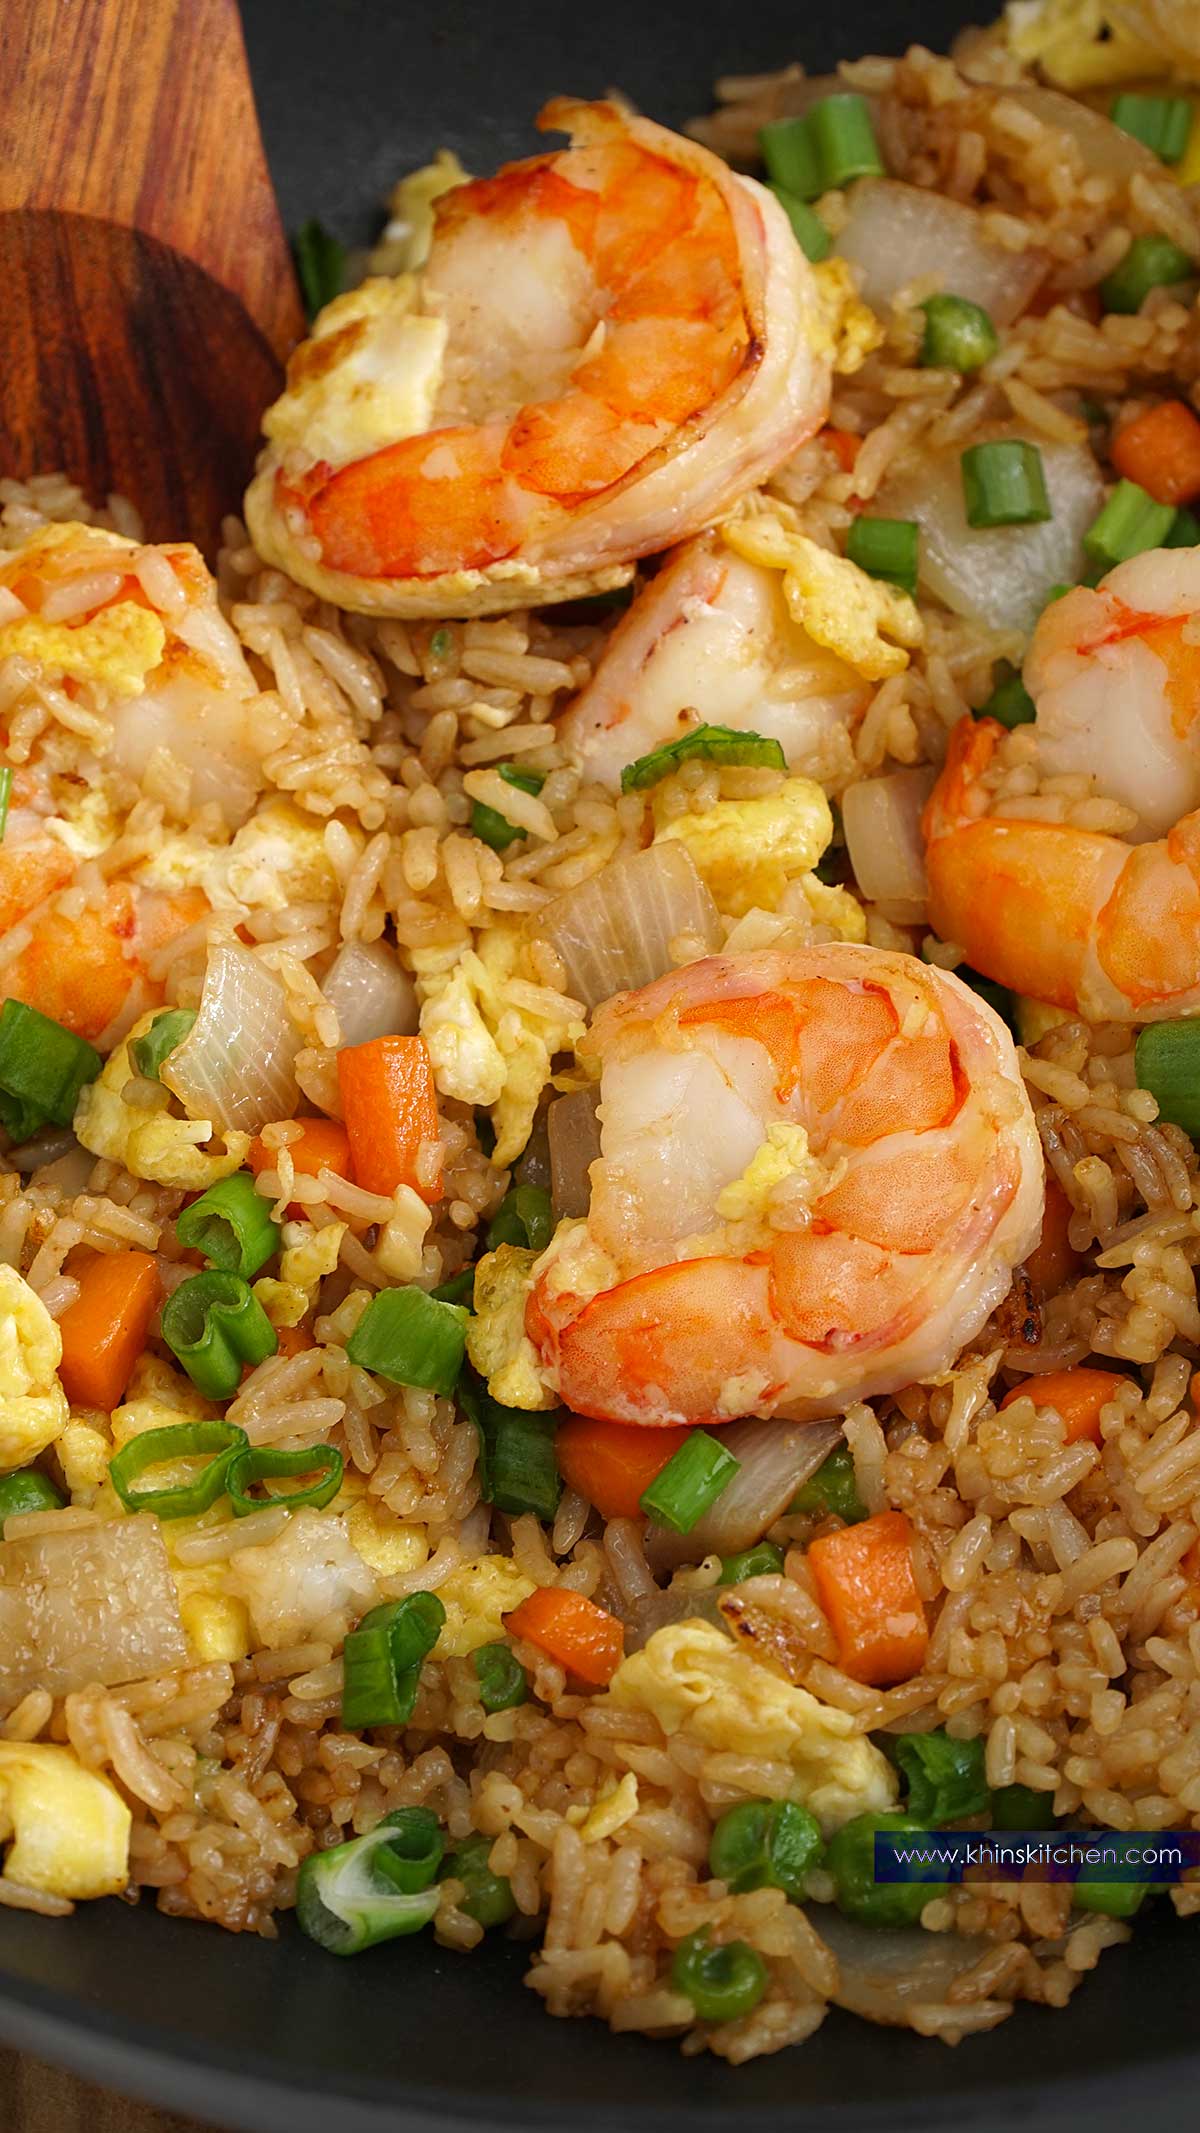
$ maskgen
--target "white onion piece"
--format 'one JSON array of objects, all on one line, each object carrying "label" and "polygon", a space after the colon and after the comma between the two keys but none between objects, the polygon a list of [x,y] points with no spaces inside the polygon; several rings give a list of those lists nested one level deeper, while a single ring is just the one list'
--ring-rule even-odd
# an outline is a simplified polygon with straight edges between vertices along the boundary
[{"label": "white onion piece", "polygon": [[1045,124],[1070,136],[1078,149],[1088,173],[1124,180],[1138,174],[1161,180],[1164,167],[1155,153],[1100,112],[1071,96],[1043,85],[1007,86],[994,95],[1019,103]]},{"label": "white onion piece", "polygon": [[416,1033],[420,1019],[414,981],[403,968],[395,951],[381,940],[368,944],[352,941],[341,946],[322,984],[322,993],[338,1015],[341,1044],[353,1047],[387,1035]]},{"label": "white onion piece", "polygon": [[217,1128],[257,1133],[266,1123],[290,1118],[295,1109],[298,1093],[294,1067],[302,1039],[288,1012],[284,986],[253,951],[235,943],[218,946],[210,953],[197,1020],[185,1040],[170,1054],[161,1071],[161,1079],[179,1099],[193,1119],[210,1119]]},{"label": "white onion piece", "polygon": [[866,899],[887,906],[886,915],[896,924],[919,923],[928,901],[921,816],[937,774],[927,767],[902,771],[853,784],[843,796],[843,826],[847,849],[859,889]]},{"label": "white onion piece", "polygon": [[629,1600],[614,1600],[613,1609],[626,1625],[625,1649],[627,1653],[640,1650],[659,1629],[675,1626],[684,1621],[701,1620],[732,1634],[720,1610],[719,1599],[724,1588],[714,1587],[701,1591],[663,1590],[655,1586],[650,1592]]},{"label": "white onion piece", "polygon": [[555,1218],[587,1216],[591,1197],[590,1166],[601,1154],[598,1089],[581,1089],[558,1098],[548,1106],[547,1119],[551,1175],[551,1196]]},{"label": "white onion piece", "polygon": [[1025,307],[1044,274],[1047,262],[1044,253],[1007,251],[986,237],[978,210],[926,189],[886,179],[863,179],[850,190],[848,221],[836,241],[835,251],[857,268],[862,297],[876,311],[885,314],[894,296],[908,283],[933,276],[943,291],[962,296],[982,306],[1000,326],[1011,322]]},{"label": "white onion piece", "polygon": [[[982,1937],[961,1936],[952,1932],[930,1933],[919,1927],[875,1928],[846,1917],[831,1905],[809,1906],[809,1921],[837,1959],[839,1978],[833,1995],[834,2003],[880,2024],[909,2027],[914,2007],[944,2008],[948,1989],[983,1956],[990,1944]],[[962,2008],[965,2027],[972,2027],[970,2004]]]},{"label": "white onion piece", "polygon": [[[922,587],[957,612],[999,630],[1031,631],[1053,584],[1078,582],[1086,567],[1081,538],[1104,505],[1104,486],[1090,446],[1037,439],[1053,516],[1046,522],[976,530],[968,526],[963,499],[960,447],[908,455],[890,471],[872,505],[879,515],[915,520],[920,528],[919,576]],[[989,437],[1021,437],[1023,431],[1011,425],[989,429]]]},{"label": "white onion piece", "polygon": [[725,1557],[753,1546],[783,1513],[798,1489],[814,1474],[840,1440],[842,1432],[838,1422],[788,1423],[773,1419],[746,1418],[720,1430],[720,1443],[738,1460],[740,1469],[708,1512],[684,1536],[650,1525],[645,1535],[646,1558],[657,1571],[684,1562],[696,1563],[711,1552]]},{"label": "white onion piece", "polygon": [[97,1682],[114,1686],[187,1664],[188,1647],[159,1520],[149,1512],[82,1528],[48,1528],[23,1538],[26,1520],[17,1515],[4,1522],[0,1558],[0,1708],[9,1709],[36,1686],[58,1697]]},{"label": "white onion piece", "polygon": [[684,844],[668,839],[641,852],[612,861],[590,879],[555,899],[537,915],[537,931],[552,945],[564,962],[568,991],[592,1009],[622,990],[640,988],[675,966],[672,945],[682,936],[696,936],[710,952],[720,946],[722,930],[714,901]]}]

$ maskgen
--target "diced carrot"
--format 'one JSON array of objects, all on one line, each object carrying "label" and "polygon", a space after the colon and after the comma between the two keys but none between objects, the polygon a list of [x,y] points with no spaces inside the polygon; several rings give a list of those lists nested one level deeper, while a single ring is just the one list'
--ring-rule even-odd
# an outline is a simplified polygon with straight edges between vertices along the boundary
[{"label": "diced carrot", "polygon": [[584,1683],[600,1688],[608,1684],[624,1656],[624,1627],[619,1620],[582,1595],[563,1587],[539,1588],[505,1618],[505,1627],[514,1635],[536,1645]]},{"label": "diced carrot", "polygon": [[1166,400],[1136,417],[1119,430],[1111,443],[1111,458],[1118,472],[1144,489],[1157,503],[1176,506],[1189,503],[1200,495],[1200,420],[1181,400]]},{"label": "diced carrot", "polygon": [[1029,1396],[1038,1408],[1053,1408],[1060,1416],[1064,1426],[1064,1443],[1070,1444],[1086,1438],[1095,1443],[1100,1442],[1100,1410],[1129,1380],[1125,1374],[1089,1368],[1075,1368],[1025,1380],[1007,1394],[1000,1404],[1002,1411],[1020,1397]]},{"label": "diced carrot", "polygon": [[554,1443],[560,1471],[568,1485],[589,1501],[606,1518],[636,1518],[641,1515],[639,1499],[691,1434],[686,1427],[649,1429],[572,1415],[559,1425]]},{"label": "diced carrot", "polygon": [[402,1184],[412,1187],[429,1203],[441,1198],[443,1189],[440,1177],[431,1184],[419,1182],[417,1165],[422,1143],[437,1143],[439,1127],[433,1069],[427,1046],[420,1036],[389,1035],[338,1052],[339,1083],[356,1182],[366,1190],[388,1196]]},{"label": "diced carrot", "polygon": [[279,1354],[288,1358],[317,1345],[310,1329],[302,1323],[296,1326],[282,1326],[276,1328]]},{"label": "diced carrot", "polygon": [[912,1677],[921,1667],[928,1644],[928,1625],[914,1570],[909,1522],[903,1513],[893,1509],[812,1541],[807,1552],[819,1599],[837,1639],[840,1665],[853,1679],[875,1686],[891,1685]]},{"label": "diced carrot", "polygon": [[[313,1117],[294,1121],[302,1130],[299,1138],[287,1143],[294,1172],[314,1177],[324,1168],[343,1178],[354,1181],[349,1138],[345,1127],[338,1121],[323,1117]],[[247,1159],[254,1176],[278,1167],[278,1151],[265,1146],[260,1135],[251,1141]],[[306,1218],[307,1210],[302,1202],[292,1202],[288,1210],[289,1216],[297,1220]]]},{"label": "diced carrot", "polygon": [[856,434],[839,429],[833,426],[827,426],[823,432],[824,440],[833,451],[843,471],[848,473],[853,470],[863,439]]},{"label": "diced carrot", "polygon": [[1054,1177],[1049,1175],[1046,1180],[1043,1222],[1039,1241],[1025,1261],[1026,1270],[1040,1301],[1053,1294],[1074,1276],[1082,1263],[1081,1256],[1070,1244],[1068,1227],[1073,1209],[1067,1195]]},{"label": "diced carrot", "polygon": [[156,1260],[147,1252],[133,1250],[97,1255],[73,1274],[80,1286],[80,1294],[59,1319],[63,1350],[59,1374],[68,1398],[75,1405],[98,1408],[110,1413],[121,1402],[135,1364],[145,1345],[150,1324],[162,1296],[162,1284]]}]

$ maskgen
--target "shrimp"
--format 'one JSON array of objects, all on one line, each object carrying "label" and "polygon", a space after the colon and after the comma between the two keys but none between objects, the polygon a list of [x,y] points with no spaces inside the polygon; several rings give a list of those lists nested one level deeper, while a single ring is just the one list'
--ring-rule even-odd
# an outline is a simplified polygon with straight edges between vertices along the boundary
[{"label": "shrimp", "polygon": [[813,275],[775,198],[701,147],[611,104],[558,99],[540,114],[541,128],[570,132],[572,145],[447,191],[436,201],[433,245],[421,276],[370,282],[331,306],[290,365],[287,391],[263,421],[270,445],[247,498],[247,518],[260,551],[328,599],[361,611],[413,616],[479,613],[565,599],[628,582],[633,561],[701,529],[762,480],[823,423],[830,395],[830,353]]},{"label": "shrimp", "polygon": [[596,781],[616,791],[624,765],[708,721],[778,739],[791,766],[836,791],[849,779],[854,763],[851,736],[871,693],[852,667],[814,642],[789,614],[780,573],[741,558],[714,533],[681,547],[640,596],[613,634],[592,680],[557,725],[560,741]]},{"label": "shrimp", "polygon": [[1039,622],[1024,673],[1038,710],[1034,730],[1037,765],[1048,776],[1087,774],[1130,811],[1131,839],[1045,819],[1037,803],[1005,794],[1002,814],[988,813],[1004,730],[992,720],[963,720],[952,735],[946,764],[927,804],[924,820],[930,920],[937,933],[961,946],[975,968],[1018,991],[1092,1019],[1141,1023],[1200,1008],[1200,641],[1200,550],[1149,551],[1114,569],[1095,590],[1079,588],[1051,605]]},{"label": "shrimp", "polygon": [[587,1220],[562,1223],[534,1271],[525,1324],[548,1380],[575,1412],[642,1425],[717,1422],[743,1415],[815,1418],[946,1368],[1008,1290],[1013,1269],[1040,1234],[1044,1161],[1010,1037],[994,1013],[958,980],[909,956],[864,946],[840,945],[701,960],[603,1006],[579,1051],[600,1069],[601,1142]]}]

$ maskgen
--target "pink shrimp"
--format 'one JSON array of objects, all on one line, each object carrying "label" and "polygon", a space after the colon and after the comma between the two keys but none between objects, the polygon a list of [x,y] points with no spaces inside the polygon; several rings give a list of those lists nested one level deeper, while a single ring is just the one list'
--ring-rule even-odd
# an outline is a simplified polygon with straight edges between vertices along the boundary
[{"label": "pink shrimp", "polygon": [[1013,1268],[1037,1239],[1044,1200],[1041,1150],[1009,1035],[990,1008],[958,981],[903,954],[847,945],[700,961],[602,1007],[579,1053],[600,1066],[602,1144],[587,1222],[562,1224],[537,1269],[525,1321],[548,1378],[576,1412],[647,1425],[722,1421],[740,1415],[815,1417],[944,1369],[1008,1290]]},{"label": "pink shrimp", "polygon": [[[264,423],[273,442],[246,502],[259,548],[325,595],[362,610],[421,615],[502,609],[625,582],[632,562],[709,523],[785,458],[823,422],[829,397],[829,360],[818,352],[813,275],[775,199],[696,144],[610,105],[558,100],[541,114],[542,127],[571,132],[572,145],[446,192],[436,202],[433,248],[419,284],[370,284],[333,305],[290,368],[288,392]],[[378,378],[410,366],[413,388],[393,440],[363,452],[365,409],[378,406]]]}]

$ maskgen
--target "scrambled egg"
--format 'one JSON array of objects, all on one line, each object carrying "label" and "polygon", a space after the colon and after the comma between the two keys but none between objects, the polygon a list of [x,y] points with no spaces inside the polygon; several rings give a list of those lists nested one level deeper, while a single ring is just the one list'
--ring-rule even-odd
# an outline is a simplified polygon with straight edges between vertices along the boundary
[{"label": "scrambled egg", "polygon": [[525,1307],[533,1269],[541,1254],[531,1249],[505,1244],[484,1255],[476,1266],[473,1297],[474,1313],[467,1325],[467,1351],[471,1361],[487,1382],[489,1393],[502,1404],[527,1410],[552,1408],[558,1399],[542,1378],[536,1351],[525,1330]]},{"label": "scrambled egg", "polygon": [[708,1748],[790,1764],[794,1775],[791,1796],[808,1806],[828,1834],[862,1811],[889,1809],[897,1797],[897,1781],[888,1761],[854,1725],[853,1718],[776,1675],[740,1649],[716,1626],[694,1620],[656,1631],[642,1651],[625,1658],[614,1676],[608,1693],[619,1706],[651,1712],[669,1736],[684,1729]]},{"label": "scrambled egg", "polygon": [[454,153],[442,147],[433,162],[415,170],[397,182],[389,201],[389,218],[380,244],[372,254],[372,270],[378,273],[418,272],[425,264],[431,251],[434,229],[434,205],[443,194],[471,180]]},{"label": "scrambled egg", "polygon": [[184,1574],[177,1575],[176,1583],[180,1593],[180,1615],[193,1657],[202,1664],[236,1664],[247,1657],[251,1649],[250,1619],[246,1603],[219,1590],[218,1566],[211,1566],[208,1571],[188,1573],[193,1582],[190,1589],[184,1590]]},{"label": "scrambled egg", "polygon": [[159,1009],[142,1016],[122,1043],[113,1050],[99,1077],[81,1091],[73,1126],[81,1145],[94,1154],[113,1160],[141,1179],[182,1190],[202,1190],[241,1167],[250,1146],[250,1135],[232,1130],[224,1135],[225,1152],[211,1151],[199,1145],[210,1140],[215,1130],[212,1121],[177,1118],[165,1111],[148,1112],[124,1101],[123,1090],[134,1075],[129,1044],[150,1028]]},{"label": "scrambled egg", "polygon": [[326,849],[323,825],[280,796],[267,802],[236,833],[228,849],[213,862],[211,850],[207,853],[209,864],[201,881],[215,906],[232,896],[239,904],[256,904],[276,913],[301,902],[327,903],[338,895],[338,879]]},{"label": "scrambled egg", "polygon": [[1194,81],[1200,73],[1200,37],[1194,0],[1161,1],[1149,19],[1137,6],[1110,4],[1110,0],[1010,0],[1004,11],[1004,32],[1009,49],[1024,65],[1036,65],[1047,80],[1066,90],[1078,92],[1116,84],[1177,74]]},{"label": "scrambled egg", "polygon": [[525,1146],[541,1093],[549,1079],[555,1053],[573,1048],[585,1029],[582,1020],[556,1020],[515,1005],[505,996],[510,979],[529,975],[524,966],[525,944],[517,927],[499,923],[482,930],[451,971],[418,976],[418,992],[422,1001],[420,1027],[432,1060],[437,1087],[443,1095],[491,1109],[497,1139],[492,1161],[499,1167],[509,1164]]},{"label": "scrambled egg", "polygon": [[615,1834],[636,1816],[640,1804],[637,1779],[633,1771],[627,1771],[618,1783],[611,1781],[603,1788],[590,1810],[578,1805],[566,1809],[566,1818],[577,1825],[581,1839],[586,1843],[599,1841]]},{"label": "scrambled egg", "polygon": [[780,1185],[798,1177],[815,1190],[823,1189],[828,1176],[823,1165],[809,1154],[809,1137],[804,1126],[786,1121],[776,1121],[767,1126],[765,1137],[741,1176],[721,1189],[716,1198],[716,1212],[731,1222],[760,1218],[768,1211],[772,1195]]},{"label": "scrambled egg", "polygon": [[885,327],[858,294],[849,262],[831,257],[812,268],[818,291],[820,320],[819,331],[813,337],[818,352],[830,355],[835,372],[845,375],[853,374],[885,339]]},{"label": "scrambled egg", "polygon": [[[121,600],[77,621],[47,622],[36,612],[17,617],[0,625],[0,661],[11,655],[27,656],[68,677],[102,683],[116,694],[137,696],[143,692],[147,675],[162,661],[167,635],[161,618],[141,601]],[[96,548],[96,563],[99,570],[136,551],[136,544],[105,529],[81,528],[77,523],[51,524],[21,549],[18,567],[22,576],[40,576],[45,558],[68,541],[74,549],[85,545]],[[46,560],[47,576],[54,577],[53,561]]]},{"label": "scrambled egg", "polygon": [[[402,1521],[379,1500],[363,1496],[351,1506],[346,1519],[347,1532],[355,1549],[369,1567],[382,1577],[405,1576],[428,1560],[429,1548],[425,1530],[420,1526]],[[340,1507],[344,1486],[338,1501]]]},{"label": "scrambled egg", "polygon": [[838,654],[866,680],[880,681],[908,666],[908,652],[924,643],[924,625],[915,602],[896,588],[865,573],[848,558],[831,553],[787,523],[782,511],[743,517],[725,524],[722,530],[726,542],[750,562],[783,570],[783,589],[791,616],[817,643]]},{"label": "scrambled egg", "polygon": [[285,1529],[269,1544],[242,1547],[228,1560],[225,1589],[246,1603],[256,1643],[276,1650],[305,1640],[319,1629],[339,1642],[348,1627],[373,1605],[378,1597],[375,1576],[352,1543],[345,1517],[305,1506],[293,1512]]},{"label": "scrambled egg", "polygon": [[535,1589],[534,1583],[507,1557],[487,1555],[457,1566],[436,1590],[446,1610],[446,1619],[433,1652],[436,1658],[464,1657],[487,1644],[503,1639],[503,1616],[521,1604]]},{"label": "scrambled egg", "polygon": [[420,314],[418,283],[411,273],[395,277],[373,277],[324,307],[310,334],[288,361],[286,390],[263,417],[263,431],[278,448],[301,450],[306,462],[325,461],[337,468],[403,438],[431,430],[448,338],[445,320]]},{"label": "scrambled egg", "polygon": [[56,1375],[63,1354],[60,1330],[37,1295],[16,1270],[0,1264],[0,1471],[25,1465],[59,1438],[69,1418],[68,1402]]},{"label": "scrambled egg", "polygon": [[1028,1048],[1036,1044],[1053,1028],[1074,1018],[1071,1013],[1052,1004],[1018,994],[1014,1002],[1019,1043]]},{"label": "scrambled egg", "polygon": [[[790,883],[806,876],[825,851],[833,834],[828,801],[820,786],[805,777],[789,777],[772,793],[753,798],[719,800],[707,810],[682,814],[660,823],[655,842],[672,839],[684,842],[722,913],[738,918],[757,906],[773,910]],[[821,908],[821,921],[832,925],[839,938],[865,938],[865,919],[856,901],[839,890]],[[656,798],[656,813],[661,817],[661,798]]]},{"label": "scrambled egg", "polygon": [[0,1740],[0,1843],[13,1840],[4,1862],[5,1875],[26,1887],[66,1899],[84,1900],[121,1893],[127,1885],[131,1813],[114,1786],[102,1775],[82,1767],[70,1750],[54,1745]]}]

